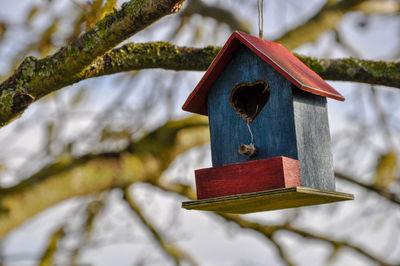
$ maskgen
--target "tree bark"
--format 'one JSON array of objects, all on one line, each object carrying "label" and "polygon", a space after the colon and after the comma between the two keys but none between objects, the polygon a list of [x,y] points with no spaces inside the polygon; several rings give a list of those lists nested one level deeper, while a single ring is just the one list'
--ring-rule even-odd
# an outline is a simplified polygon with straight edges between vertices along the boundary
[{"label": "tree bark", "polygon": [[0,125],[3,126],[23,111],[29,104],[38,99],[51,92],[71,84],[77,74],[93,62],[98,56],[102,56],[108,51],[129,37],[153,23],[164,16],[179,11],[184,0],[132,0],[123,4],[120,10],[108,14],[91,29],[75,40],[67,46],[62,48],[54,54],[45,58],[39,60],[31,56],[26,58],[12,76],[0,85]]},{"label": "tree bark", "polygon": [[[111,51],[97,60],[90,66],[80,73],[76,81],[83,80],[89,78],[112,74],[120,72],[143,69],[160,68],[170,70],[195,70],[202,71],[206,70],[220,50],[220,47],[212,46],[201,48],[180,47],[166,42],[155,42],[138,44],[130,43]],[[321,59],[295,54],[301,61],[325,79],[336,81],[346,81],[366,83],[400,88],[400,62],[391,62],[364,60],[355,58],[335,59]]]},{"label": "tree bark", "polygon": [[[89,78],[135,70],[158,68],[169,70],[189,70],[202,71],[206,70],[221,48],[213,46],[202,48],[196,48],[182,47],[164,42],[156,42],[152,43],[145,43],[139,44],[129,43],[113,50],[100,57],[87,67],[74,76],[65,76],[61,82],[48,81],[53,83],[52,89],[46,89],[46,94],[64,87]],[[400,62],[391,62],[364,60],[354,58],[336,59],[321,59],[300,55],[296,55],[300,60],[325,79],[336,81],[346,81],[366,83],[400,88]],[[43,91],[43,86],[47,86],[44,77],[41,84],[37,84],[31,92],[35,97],[30,94],[15,91],[17,87],[11,87],[5,91],[1,89],[5,87],[4,83],[0,85],[0,90],[3,96],[9,91],[13,92],[14,98],[0,97],[0,106],[14,106],[12,113],[0,111],[0,125],[6,125],[17,114],[21,112],[37,99],[37,94],[32,91]],[[19,76],[18,79],[21,83],[25,79],[29,80],[29,77]],[[34,77],[36,73],[32,72],[30,76]]]}]

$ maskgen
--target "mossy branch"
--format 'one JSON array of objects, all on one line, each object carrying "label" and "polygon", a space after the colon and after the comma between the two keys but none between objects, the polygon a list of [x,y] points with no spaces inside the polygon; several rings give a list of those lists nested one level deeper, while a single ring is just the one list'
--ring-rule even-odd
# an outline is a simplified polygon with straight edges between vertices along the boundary
[{"label": "mossy branch", "polygon": [[[39,60],[33,57],[27,57],[9,79],[0,84],[0,127],[5,125],[23,112],[31,103],[49,93],[75,83],[85,78],[137,69],[161,67],[166,69],[183,70],[205,70],[218,50],[215,46],[202,49],[197,49],[178,47],[161,43],[130,45],[123,46],[128,57],[125,61],[121,49],[105,54],[111,49],[129,37],[153,23],[164,16],[178,11],[185,0],[132,0],[123,4],[121,9],[108,14],[91,29],[67,46],[63,47],[55,54]],[[302,57],[306,61],[326,79],[362,82],[398,87],[399,81],[394,72],[398,70],[398,64],[382,62],[378,64],[368,61],[349,59],[350,61],[327,60],[319,61],[310,58]],[[328,1],[321,11],[303,25],[289,32],[277,40],[285,45],[290,49],[306,42],[312,41],[324,31],[330,28],[334,28],[345,12],[352,10],[365,10],[365,2],[372,2],[363,0],[349,0],[347,1]],[[173,49],[170,55],[165,54]],[[193,1],[198,5],[201,1]],[[104,57],[94,62],[100,56]],[[201,12],[202,8],[196,11]]]},{"label": "mossy branch", "polygon": [[335,59],[321,59],[295,54],[299,59],[326,80],[358,82],[400,88],[400,62],[392,62],[380,61],[364,60],[355,58]]},{"label": "mossy branch", "polygon": [[27,57],[21,64],[12,76],[0,85],[0,126],[4,125],[18,115],[32,102],[53,91],[74,83],[75,76],[94,61],[98,57],[103,55],[108,51],[123,41],[156,21],[166,15],[177,12],[180,8],[184,0],[132,0],[123,4],[121,9],[108,14],[91,29],[54,54],[45,58],[39,60],[33,57]]},{"label": "mossy branch", "polygon": [[[211,46],[203,48],[180,47],[166,42],[152,42],[139,44],[131,43],[127,44],[113,50],[98,58],[91,64],[72,77],[67,77],[63,83],[54,83],[53,91],[63,87],[89,78],[112,74],[127,71],[146,69],[159,68],[178,71],[183,70],[189,70],[202,71],[206,70],[221,48],[215,46]],[[326,80],[359,82],[400,88],[400,62],[391,62],[364,60],[354,58],[338,59],[321,59],[300,55],[295,55],[302,61]],[[12,113],[2,112],[0,107],[0,124],[4,125],[14,117],[10,114],[15,114],[21,111],[34,101],[35,97],[28,93],[22,92],[15,93],[12,89],[10,90],[3,90],[0,99],[0,106],[14,106]],[[28,58],[23,65],[32,60]],[[37,88],[41,88],[38,84]]]},{"label": "mossy branch", "polygon": [[130,43],[122,46],[111,51],[100,58],[78,75],[79,80],[127,71],[146,69],[159,68],[178,71],[183,70],[187,70],[202,71],[206,70],[220,50],[220,47],[212,46],[201,48],[180,47],[167,42],[151,42],[149,43],[138,43],[140,44]]},{"label": "mossy branch", "polygon": [[[221,47],[212,46],[201,48],[191,48],[178,46],[165,42],[156,42],[139,44],[130,43],[111,51],[99,59],[93,64],[78,75],[80,80],[126,71],[154,68],[159,68],[171,70],[206,70],[219,51]],[[357,82],[388,86],[400,88],[400,62],[391,62],[364,60],[354,58],[338,59],[321,59],[295,54],[300,60],[324,78],[328,80]]]}]

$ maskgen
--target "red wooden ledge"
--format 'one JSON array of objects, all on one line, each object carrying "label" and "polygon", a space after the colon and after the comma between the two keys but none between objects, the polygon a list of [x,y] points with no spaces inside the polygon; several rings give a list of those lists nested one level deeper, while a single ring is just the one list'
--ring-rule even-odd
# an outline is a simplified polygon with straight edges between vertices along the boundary
[{"label": "red wooden ledge", "polygon": [[301,185],[300,169],[298,160],[283,157],[276,157],[254,161],[245,162],[210,168],[195,170],[197,197],[199,199],[204,199],[239,194],[283,188],[295,187]]}]

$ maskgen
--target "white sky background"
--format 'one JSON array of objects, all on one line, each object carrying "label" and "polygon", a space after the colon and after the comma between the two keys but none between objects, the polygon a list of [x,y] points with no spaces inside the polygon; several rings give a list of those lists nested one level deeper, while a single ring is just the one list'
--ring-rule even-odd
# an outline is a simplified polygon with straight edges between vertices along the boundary
[{"label": "white sky background", "polygon": [[[165,229],[169,238],[188,251],[203,265],[282,265],[273,247],[268,246],[265,241],[249,233],[238,231],[233,227],[217,220],[208,214],[180,209],[180,200],[144,186],[134,186],[134,195],[138,197],[155,224]],[[395,248],[400,252],[398,242],[389,249],[385,244],[391,235],[398,235],[400,226],[398,222],[400,215],[394,211],[385,223],[374,220],[376,225],[364,224],[372,220],[346,222],[347,217],[355,217],[354,213],[365,215],[366,206],[371,206],[370,210],[374,212],[373,206],[380,206],[378,197],[361,198],[362,190],[338,182],[337,190],[356,194],[356,201],[317,207],[308,207],[301,213],[302,221],[301,226],[341,238],[351,238],[354,243],[361,243],[380,254],[386,250]],[[118,193],[113,193],[106,212],[98,221],[98,228],[100,239],[103,244],[105,239],[118,240],[118,244],[93,246],[84,251],[82,261],[98,265],[131,265],[138,258],[144,258],[148,255],[162,254],[151,249],[154,245],[151,238],[142,229],[135,216],[126,210]],[[72,199],[47,210],[13,232],[3,241],[3,249],[6,255],[16,258],[20,256],[28,258],[27,260],[14,260],[7,265],[32,265],[46,244],[48,233],[53,231],[82,205],[80,200]],[[393,33],[400,25],[395,19],[375,17],[370,21],[371,29],[364,32],[356,31],[351,26],[361,18],[361,14],[356,13],[343,19],[339,28],[357,44],[357,49],[365,59],[386,59],[399,44]],[[359,99],[363,99],[366,105],[370,104],[368,89],[363,86],[341,82],[328,82],[346,97],[345,103],[328,99],[328,107],[331,130],[333,135],[345,128],[356,126],[348,120],[347,114],[360,106]],[[298,22],[299,14],[310,14],[321,5],[321,1],[310,1],[296,9],[288,5],[283,9],[281,1],[265,1],[264,30],[266,38],[275,38],[282,32]],[[298,265],[324,265],[330,250],[322,244],[282,234],[281,240]],[[209,155],[203,158],[203,153],[209,154],[207,147],[190,152],[186,157],[179,158],[167,175],[171,178],[180,178],[193,183],[193,169],[211,166]],[[95,87],[86,108],[94,114],[103,107],[116,92],[115,78],[100,78],[86,82]],[[334,37],[332,33],[326,33],[314,43],[302,46],[295,52],[320,57],[347,57],[346,51],[334,45]],[[26,16],[26,7],[33,3],[43,3],[45,0],[0,0],[0,19],[10,18],[17,23]],[[33,126],[22,135],[15,146],[2,146],[5,155],[16,151],[18,145],[33,152],[40,147],[42,129]],[[34,104],[24,114],[21,119],[0,130],[0,139],[15,132],[20,132],[18,125],[36,116],[39,110]],[[372,265],[347,251],[342,251],[331,265]],[[182,95],[178,95],[174,112],[179,116],[186,115],[179,110],[181,105],[203,73],[184,73],[193,76]],[[6,72],[8,53],[16,48],[16,44],[31,36],[25,33],[19,35],[16,41],[0,51],[0,75]],[[264,221],[278,221],[284,214],[295,214],[294,210],[285,210],[247,215],[247,217]],[[163,35],[155,31],[149,33],[145,30],[132,38],[138,42],[163,40]],[[255,17],[240,9],[240,4],[234,2],[232,7],[242,18],[252,21],[252,32],[257,33]],[[89,123],[92,116],[88,115],[84,120],[70,126],[66,135],[73,135]],[[379,93],[388,95],[399,102],[399,94],[393,93],[393,89],[379,87]],[[62,97],[68,99],[78,87],[87,84],[83,82],[64,90]],[[197,47],[211,44],[222,45],[229,35],[229,31],[221,35],[217,43],[198,43]],[[375,131],[376,137],[373,144],[384,150],[381,133]],[[372,126],[376,121],[376,116],[367,108],[365,112]],[[160,257],[147,265],[165,265],[164,258]],[[363,161],[367,165],[373,158],[368,154],[361,154],[368,159]],[[146,74],[151,79],[156,71],[150,69]],[[9,163],[17,165],[24,161],[15,159]],[[183,37],[177,44],[185,45],[187,41]],[[385,228],[374,233],[373,226]],[[168,17],[157,23],[168,23]],[[59,12],[63,10],[62,6],[66,1],[61,1]],[[335,218],[329,214],[335,208]],[[5,182],[11,182],[12,174]],[[36,23],[45,25],[45,20]],[[171,221],[171,212],[176,220]],[[341,160],[335,156],[336,162]],[[212,32],[212,26],[207,31]]]}]

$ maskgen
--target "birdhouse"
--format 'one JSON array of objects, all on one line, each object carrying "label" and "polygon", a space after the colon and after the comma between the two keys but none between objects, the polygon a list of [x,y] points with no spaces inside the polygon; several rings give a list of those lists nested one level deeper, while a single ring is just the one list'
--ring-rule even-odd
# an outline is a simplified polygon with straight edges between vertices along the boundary
[{"label": "birdhouse", "polygon": [[212,162],[212,168],[195,170],[197,200],[193,201],[183,202],[182,206],[187,209],[205,210],[232,213],[245,213],[305,206],[354,199],[352,194],[335,192],[335,184],[332,159],[326,97],[344,102],[344,97],[281,45],[237,31],[233,33],[206,72],[183,106],[183,110],[209,116]]}]

